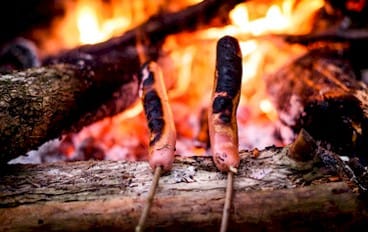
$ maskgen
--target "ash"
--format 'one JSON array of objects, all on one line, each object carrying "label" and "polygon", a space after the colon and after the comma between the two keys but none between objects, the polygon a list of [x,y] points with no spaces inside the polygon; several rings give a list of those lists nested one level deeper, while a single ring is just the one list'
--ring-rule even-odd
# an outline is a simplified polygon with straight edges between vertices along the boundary
[{"label": "ash", "polygon": [[55,139],[47,142],[42,145],[36,150],[29,151],[26,155],[23,155],[9,161],[8,164],[36,164],[54,162],[61,161],[65,161],[66,157],[62,154],[60,153],[60,149],[59,149],[61,142],[59,139]]}]

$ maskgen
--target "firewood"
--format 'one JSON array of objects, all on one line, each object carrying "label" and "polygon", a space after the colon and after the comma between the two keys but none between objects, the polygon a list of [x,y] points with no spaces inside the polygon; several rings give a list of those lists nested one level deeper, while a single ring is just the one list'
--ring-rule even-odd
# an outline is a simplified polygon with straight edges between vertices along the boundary
[{"label": "firewood", "polygon": [[0,74],[10,73],[15,70],[22,70],[26,69],[40,66],[40,61],[37,53],[37,49],[35,44],[31,41],[24,38],[19,37],[14,39],[14,40],[3,46],[0,50]]},{"label": "firewood", "polygon": [[[68,231],[105,230],[133,231],[137,222],[151,182],[152,172],[147,162],[82,161],[69,163],[60,162],[37,165],[10,165],[1,170],[0,189],[0,231],[38,231],[42,230],[53,231],[57,230]],[[229,224],[229,231],[271,231],[298,230],[308,231],[317,229],[332,230],[353,230],[367,224],[368,214],[366,210],[366,202],[351,183],[343,181],[332,169],[328,169],[323,165],[310,165],[292,160],[287,155],[289,147],[281,148],[272,147],[261,151],[258,157],[254,158],[250,152],[241,152],[241,161],[238,172],[234,177],[234,195]],[[210,157],[177,159],[171,172],[160,178],[160,190],[155,197],[151,211],[147,221],[147,231],[219,231],[223,205],[225,196],[226,174],[218,172]]]},{"label": "firewood", "polygon": [[323,141],[331,145],[331,149],[342,155],[353,156],[358,156],[364,161],[368,148],[366,144],[368,133],[368,120],[367,101],[368,97],[367,86],[362,82],[358,80],[349,60],[344,57],[344,50],[324,49],[321,48],[312,50],[283,67],[278,71],[265,77],[268,94],[273,101],[279,113],[281,119],[284,124],[291,128],[297,133],[303,128],[311,134],[313,138]]},{"label": "firewood", "polygon": [[307,161],[313,158],[313,156],[311,156],[316,148],[316,143],[313,139],[309,134],[309,133],[302,128],[296,138],[293,142],[289,149],[289,156],[294,159],[296,160],[303,161]]},{"label": "firewood", "polygon": [[340,29],[333,28],[322,32],[308,34],[306,35],[282,35],[284,36],[286,41],[290,43],[298,43],[307,45],[308,44],[324,41],[323,42],[329,41],[327,42],[348,42],[352,43],[359,42],[367,42],[368,40],[368,31],[366,28],[358,29]]},{"label": "firewood", "polygon": [[138,94],[138,80],[125,77],[109,70],[109,66],[98,67],[87,64],[81,66],[62,64],[52,66],[29,69],[25,71],[0,76],[0,164],[4,164],[11,159],[26,153],[29,149],[35,149],[48,140],[60,137],[62,133],[77,131],[81,128],[105,117],[114,115],[126,109],[136,98]]},{"label": "firewood", "polygon": [[144,54],[139,54],[145,56],[146,60],[157,60],[159,46],[167,36],[185,31],[192,31],[211,26],[222,26],[229,23],[228,15],[229,11],[239,3],[244,2],[243,0],[219,1],[215,0],[206,0],[177,12],[173,12],[159,13],[147,19],[145,22],[117,37],[112,38],[107,41],[97,44],[81,46],[61,53],[44,58],[43,63],[45,65],[52,63],[65,63],[74,62],[80,53],[95,56],[103,56],[107,59],[116,59],[123,55],[127,46],[143,46],[147,49]]}]

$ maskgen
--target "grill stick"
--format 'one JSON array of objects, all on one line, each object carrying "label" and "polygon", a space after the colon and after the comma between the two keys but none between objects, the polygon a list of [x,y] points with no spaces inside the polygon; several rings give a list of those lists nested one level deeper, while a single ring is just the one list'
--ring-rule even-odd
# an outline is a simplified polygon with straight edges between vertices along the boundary
[{"label": "grill stick", "polygon": [[221,229],[222,232],[226,231],[228,222],[231,205],[233,189],[233,174],[237,172],[237,167],[239,166],[240,160],[238,149],[238,132],[236,114],[240,98],[241,87],[242,69],[241,50],[238,42],[235,38],[228,36],[224,36],[217,42],[215,78],[208,118],[211,149],[214,162],[219,170],[228,173],[225,203],[222,216]]},{"label": "grill stick", "polygon": [[140,88],[140,93],[143,103],[144,110],[150,131],[149,154],[148,160],[151,167],[154,171],[154,175],[150,189],[139,221],[135,231],[143,231],[147,217],[150,210],[160,177],[162,172],[171,170],[174,159],[174,155],[176,142],[176,132],[173,117],[169,103],[166,89],[161,70],[159,66],[155,62],[149,61],[141,68],[142,82]]}]

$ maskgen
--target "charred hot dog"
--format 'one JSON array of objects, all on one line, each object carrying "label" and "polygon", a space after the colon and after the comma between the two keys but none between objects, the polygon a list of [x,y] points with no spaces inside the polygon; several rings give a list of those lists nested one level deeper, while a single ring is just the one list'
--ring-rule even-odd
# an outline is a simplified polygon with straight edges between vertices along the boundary
[{"label": "charred hot dog", "polygon": [[161,166],[166,171],[170,170],[173,164],[176,141],[176,132],[172,112],[170,107],[166,89],[161,70],[157,63],[150,61],[143,65],[141,72],[142,78],[141,86],[140,90],[141,90],[140,94],[143,101],[143,105],[150,132],[149,153],[149,163],[153,170],[154,168]]},{"label": "charred hot dog", "polygon": [[240,97],[242,73],[242,59],[240,47],[238,41],[234,38],[230,36],[224,36],[217,42],[216,59],[216,67],[214,84],[208,117],[210,141],[213,159],[217,167],[220,171],[228,172],[229,171],[235,172],[239,164],[240,160],[238,150],[238,132],[236,116],[237,109]]}]

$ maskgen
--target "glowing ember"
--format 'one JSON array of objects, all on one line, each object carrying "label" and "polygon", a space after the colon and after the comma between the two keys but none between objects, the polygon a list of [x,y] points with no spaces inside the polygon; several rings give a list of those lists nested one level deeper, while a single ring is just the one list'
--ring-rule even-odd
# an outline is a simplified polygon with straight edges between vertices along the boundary
[{"label": "glowing ember", "polygon": [[[320,0],[285,0],[280,4],[265,6],[254,1],[238,4],[230,13],[231,24],[221,28],[213,28],[191,33],[184,33],[168,37],[163,47],[163,54],[158,61],[163,69],[166,85],[169,90],[169,95],[177,129],[177,154],[184,155],[206,155],[206,148],[197,146],[196,137],[202,126],[201,115],[208,106],[214,74],[215,45],[219,37],[229,34],[239,39],[243,57],[243,70],[241,99],[238,111],[240,149],[263,148],[270,145],[284,145],[283,141],[278,141],[274,135],[278,130],[276,121],[278,117],[275,109],[265,94],[265,87],[261,77],[274,71],[293,57],[305,52],[306,48],[296,45],[291,46],[270,35],[274,33],[306,33],[311,29],[313,13],[322,7],[324,2]],[[72,149],[66,145],[65,152],[71,157],[76,156],[79,146],[89,139],[94,138],[94,144],[105,153],[105,159],[126,159],[130,160],[145,159],[148,140],[148,132],[140,101],[134,106],[123,113],[111,119],[106,119],[87,128],[72,137],[71,142]],[[120,9],[123,1],[126,10],[117,15],[112,13],[109,18],[101,14],[101,5],[81,0],[76,7],[74,25],[78,26],[80,40],[74,44],[83,43],[96,43],[107,39],[145,20],[168,1],[153,3],[149,1],[144,4],[140,1],[115,0],[108,10]],[[199,2],[198,0],[182,1],[180,7]],[[176,5],[172,3],[165,9],[174,9]]]},{"label": "glowing ember", "polygon": [[270,120],[274,121],[277,120],[277,112],[273,105],[272,104],[268,99],[265,99],[260,102],[259,106],[262,112],[264,112]]}]

